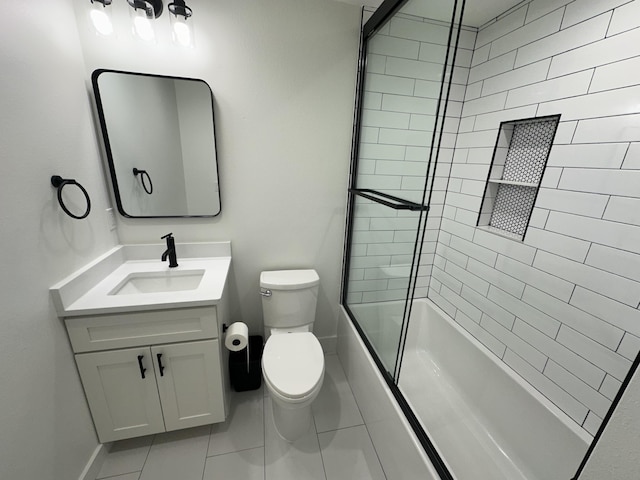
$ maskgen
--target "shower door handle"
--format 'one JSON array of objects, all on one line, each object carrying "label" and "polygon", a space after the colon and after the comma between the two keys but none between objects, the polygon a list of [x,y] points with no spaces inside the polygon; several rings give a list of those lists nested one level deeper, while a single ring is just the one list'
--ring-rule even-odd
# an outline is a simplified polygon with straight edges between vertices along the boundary
[{"label": "shower door handle", "polygon": [[424,211],[428,211],[430,207],[420,204],[375,190],[369,189],[360,189],[352,188],[348,191],[353,194],[397,210]]}]

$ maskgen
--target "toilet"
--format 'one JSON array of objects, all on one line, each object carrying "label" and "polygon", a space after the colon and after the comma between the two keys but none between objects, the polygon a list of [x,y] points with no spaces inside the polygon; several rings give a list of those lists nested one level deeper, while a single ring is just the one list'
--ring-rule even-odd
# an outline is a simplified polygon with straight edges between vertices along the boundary
[{"label": "toilet", "polygon": [[299,270],[265,271],[260,274],[260,291],[262,298],[264,330],[266,341],[262,357],[262,369],[264,381],[272,401],[274,424],[279,435],[289,442],[293,442],[309,430],[311,419],[311,405],[321,389],[324,376],[324,355],[319,341],[312,333],[315,316],[319,284],[319,277],[316,270]]}]

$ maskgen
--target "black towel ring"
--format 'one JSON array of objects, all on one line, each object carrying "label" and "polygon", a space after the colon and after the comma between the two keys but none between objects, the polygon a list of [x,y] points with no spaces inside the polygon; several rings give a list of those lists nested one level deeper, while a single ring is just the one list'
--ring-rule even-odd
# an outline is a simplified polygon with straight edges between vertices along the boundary
[{"label": "black towel ring", "polygon": [[[61,207],[66,214],[75,219],[84,219],[89,215],[91,208],[91,203],[89,195],[84,187],[74,179],[63,179],[61,176],[55,175],[51,177],[51,183],[57,190],[57,195],[58,201]],[[76,185],[81,190],[85,197],[87,204],[86,211],[80,216],[73,214],[66,206],[62,198],[62,191],[65,186],[71,184]]]},{"label": "black towel ring", "polygon": [[[147,171],[146,170],[142,170],[135,168],[133,168],[133,172],[134,176],[140,175],[141,182],[144,189],[147,194],[152,194],[153,190],[153,185],[150,177]],[[145,182],[145,177],[148,182],[148,186],[146,180]]]}]

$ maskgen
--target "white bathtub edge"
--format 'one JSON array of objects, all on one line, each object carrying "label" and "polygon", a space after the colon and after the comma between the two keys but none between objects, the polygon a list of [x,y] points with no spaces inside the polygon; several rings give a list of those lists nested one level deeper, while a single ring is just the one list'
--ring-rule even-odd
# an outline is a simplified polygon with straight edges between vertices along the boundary
[{"label": "white bathtub edge", "polygon": [[[420,478],[426,480],[436,480],[440,478],[394,397],[343,307],[339,319],[337,352],[357,403],[361,411],[375,448],[387,477],[396,479],[409,478]],[[376,384],[370,384],[370,388],[366,388],[366,396],[363,392],[362,379],[367,378]],[[394,439],[389,426],[394,427],[398,436]],[[386,403],[387,409],[383,411]]]}]

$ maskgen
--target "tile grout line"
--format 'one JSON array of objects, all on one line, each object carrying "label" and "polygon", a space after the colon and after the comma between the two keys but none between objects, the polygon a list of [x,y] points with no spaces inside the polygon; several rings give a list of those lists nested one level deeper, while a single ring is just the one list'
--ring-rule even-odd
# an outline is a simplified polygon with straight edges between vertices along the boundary
[{"label": "tile grout line", "polygon": [[326,468],[325,463],[322,447],[320,443],[319,435],[316,422],[315,417],[312,412],[312,421],[318,447],[318,452],[319,452],[323,470],[325,480],[328,480],[327,472]]},{"label": "tile grout line", "polygon": [[[594,266],[590,264],[585,264],[584,261],[580,262],[557,254],[540,247],[533,247],[530,245],[525,245],[540,250],[548,254],[554,255],[597,270],[614,275],[623,279],[634,281],[634,279],[627,277],[616,272],[612,272],[608,270]],[[559,233],[551,230],[539,229],[542,230],[559,235],[572,239],[580,240],[593,244],[628,253],[639,255],[637,252],[633,252],[625,249],[598,242],[585,240],[584,238],[574,237],[563,233]],[[561,279],[563,278],[548,272],[543,271],[538,268],[521,261],[511,256],[505,255],[505,257],[544,272]],[[609,221],[587,216],[558,211],[550,211],[552,212],[581,217],[582,218],[604,221]],[[462,254],[467,255],[463,252],[452,247],[448,247]],[[636,225],[620,222],[615,222],[624,225],[634,226]],[[481,263],[491,267],[491,266],[477,259]],[[464,240],[464,238],[454,234],[453,235]],[[467,256],[474,258],[471,254]],[[476,245],[482,246],[483,245],[473,243]],[[496,250],[494,253],[498,253]]]},{"label": "tile grout line", "polygon": [[153,446],[156,440],[157,434],[153,434],[152,440],[147,451],[143,465],[140,471],[139,477],[139,480],[141,479],[150,454],[151,449]]},{"label": "tile grout line", "polygon": [[261,401],[262,404],[263,428],[263,479],[266,480],[267,478],[267,458],[266,451],[267,453],[266,434],[266,421],[267,415],[265,411],[266,407],[265,395],[266,387],[263,381],[261,381],[263,391],[262,389],[261,396],[262,396]]},{"label": "tile grout line", "polygon": [[208,431],[207,446],[202,467],[202,472],[201,479],[204,480],[204,478],[208,456],[209,447],[211,440],[211,436],[212,432],[213,424],[209,424],[208,427]]},{"label": "tile grout line", "polygon": [[[589,408],[564,389],[564,388],[554,382],[551,378],[547,377],[544,373],[540,372],[536,369],[537,372],[549,381],[555,385],[576,401],[588,411],[585,415],[585,419],[590,410]],[[544,397],[548,398],[542,390],[542,389],[535,385],[517,370],[509,364],[505,362],[505,364],[520,376],[525,379],[528,383]],[[553,402],[555,406],[559,409],[573,421],[581,427],[582,422],[579,422],[572,416],[563,408],[558,405],[557,403]],[[529,365],[531,365],[523,357],[516,352],[509,349],[513,354]]]},{"label": "tile grout line", "polygon": [[363,415],[360,407],[351,387],[351,385],[348,379],[339,356],[336,352],[336,357],[338,361],[341,370],[344,376],[346,382],[349,388],[349,390],[353,398],[363,423],[361,425],[365,427],[368,436],[371,442],[372,447],[376,455],[376,457],[379,463],[385,479],[387,479],[387,476],[374,443]]},{"label": "tile grout line", "polygon": [[327,430],[319,431],[316,428],[316,433],[319,435],[325,434],[333,432],[336,432],[344,430],[361,426],[365,425],[364,422],[356,424]]},{"label": "tile grout line", "polygon": [[209,447],[211,442],[211,438],[212,434],[213,424],[212,424],[210,425],[209,426],[209,434],[207,442],[207,447],[205,455],[205,460],[203,468],[203,472],[202,476],[203,480],[204,480],[204,475],[206,468],[207,461],[209,457],[208,453],[209,451]]},{"label": "tile grout line", "polygon": [[263,446],[255,446],[253,447],[243,448],[236,450],[228,452],[221,453],[207,456],[207,459],[212,458],[220,457],[225,455],[229,455],[242,452],[246,452],[251,450],[255,450],[261,448],[263,448]]},{"label": "tile grout line", "polygon": [[[586,402],[578,398],[572,393],[563,386],[556,382],[553,378],[549,377],[545,372],[541,372],[545,377],[561,389],[570,396],[574,398],[576,401],[587,409],[587,417],[589,412],[593,412],[592,408],[586,404]],[[578,377],[577,377],[569,371],[563,366],[557,362],[550,358],[546,362],[550,361],[556,364],[560,368],[579,381],[585,383]],[[605,398],[607,398],[600,392],[596,389],[594,389],[590,385],[586,384],[588,388],[595,390],[596,393]],[[599,417],[596,413],[592,413],[595,415]],[[546,363],[545,368],[546,370]]]},{"label": "tile grout line", "polygon": [[138,479],[139,479],[141,472],[141,470],[136,470],[136,471],[120,473],[121,474],[111,475],[106,477],[102,477],[99,479],[94,479],[97,480],[110,480],[117,479],[123,476],[130,475],[137,473],[138,473]]},{"label": "tile grout line", "polygon": [[[580,331],[579,331],[562,321],[552,316],[546,312],[531,304],[524,300],[519,300],[528,306],[542,313],[559,322],[560,324],[572,329],[584,336],[590,339],[599,345],[609,350],[612,350],[610,348]],[[572,307],[597,319],[622,331],[626,331],[621,327],[601,318],[597,315],[591,313],[571,303],[565,302],[567,306]],[[604,295],[598,293],[576,284],[574,287],[575,292],[575,288],[579,287],[591,292],[595,293],[604,297]],[[526,285],[530,288],[546,294],[547,293],[531,285]],[[498,287],[494,285],[496,289],[500,290],[506,294],[511,295],[506,292]],[[544,333],[532,325],[531,326],[542,333]],[[547,294],[547,295],[557,299],[551,295]],[[493,303],[497,303],[493,301],[489,298]],[[506,310],[503,306],[502,308]],[[615,351],[612,352],[616,353]]]}]

